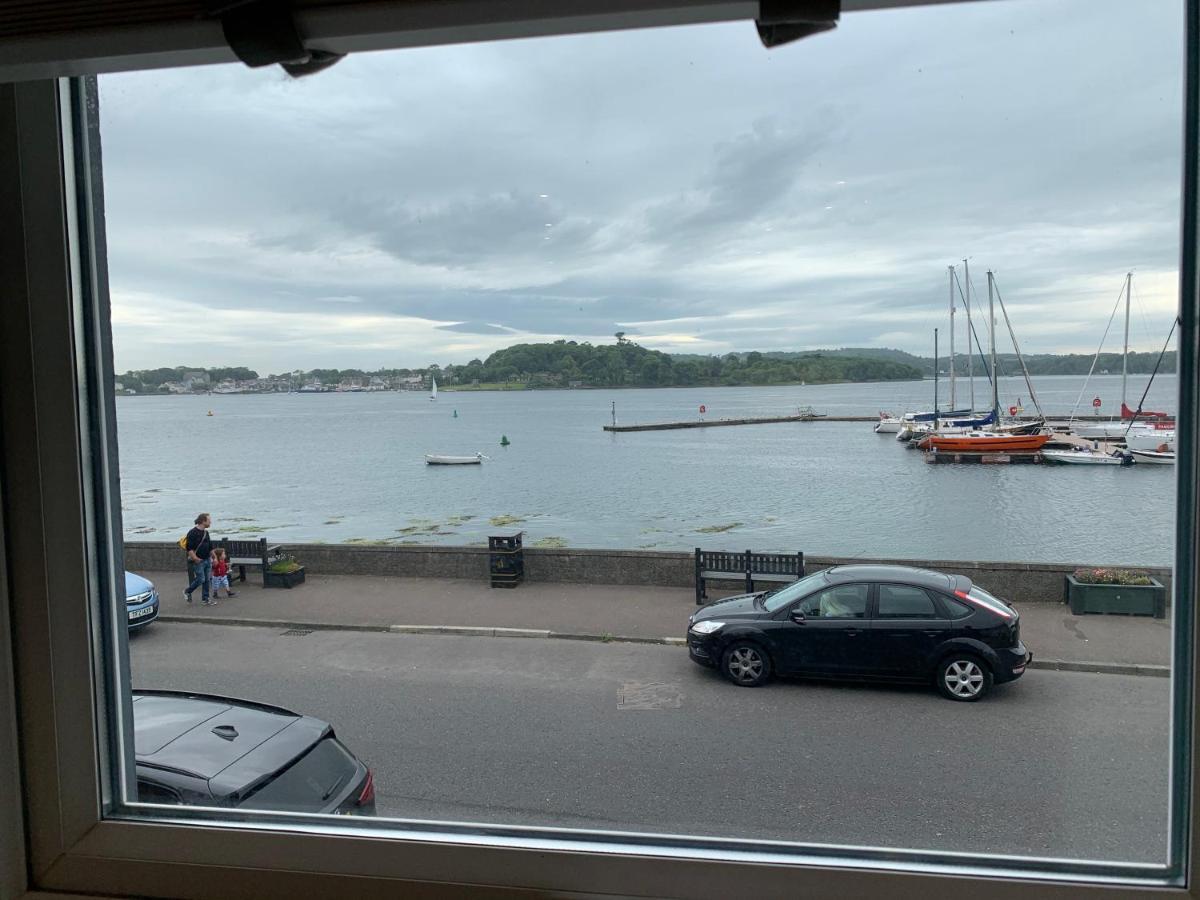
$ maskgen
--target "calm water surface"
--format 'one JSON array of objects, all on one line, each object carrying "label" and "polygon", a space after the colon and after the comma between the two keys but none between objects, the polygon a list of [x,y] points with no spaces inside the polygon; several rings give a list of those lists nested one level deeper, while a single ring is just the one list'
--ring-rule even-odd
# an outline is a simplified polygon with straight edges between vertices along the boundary
[{"label": "calm water surface", "polygon": [[[709,418],[788,414],[805,404],[834,416],[929,408],[931,382],[788,387],[461,393],[443,392],[435,404],[423,393],[236,395],[117,398],[124,524],[128,540],[177,539],[201,510],[213,513],[215,536],[266,534],[282,541],[480,544],[491,531],[523,528],[528,542],[603,548],[805,550],[812,554],[1170,565],[1173,539],[1174,468],[1144,465],[1125,468],[933,464],[865,423],[799,423],[625,434],[604,433],[614,399],[620,424],[693,418],[702,402]],[[1067,414],[1078,398],[1082,377],[1039,377],[1034,384],[1047,414]],[[1120,407],[1120,376],[1093,377],[1085,403],[1100,395],[1105,413]],[[478,450],[492,457],[480,467],[428,467],[424,453],[471,454]],[[1176,378],[1158,377],[1145,407],[1175,411]],[[1002,381],[1001,404],[1030,403],[1023,381]],[[1148,378],[1130,378],[1130,406],[1135,406]],[[498,516],[521,520],[503,529],[490,523]],[[978,406],[986,405],[987,386],[976,384]]]}]

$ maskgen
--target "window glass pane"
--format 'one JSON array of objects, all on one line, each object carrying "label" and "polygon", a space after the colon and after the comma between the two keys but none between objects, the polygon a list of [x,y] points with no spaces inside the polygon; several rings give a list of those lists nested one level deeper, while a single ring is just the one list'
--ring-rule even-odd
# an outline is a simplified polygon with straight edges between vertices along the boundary
[{"label": "window glass pane", "polygon": [[[353,55],[305,80],[233,65],[102,77],[99,88],[119,433],[129,652],[140,763],[181,774],[167,783],[188,803],[226,806],[251,816],[285,810],[511,828],[562,828],[1056,859],[1162,863],[1168,839],[1171,678],[1171,662],[1172,630],[1161,616],[1172,576],[1175,470],[1169,459],[1178,395],[1173,344],[1159,357],[1178,307],[1181,62],[1177,0],[1129,6],[1112,0],[1000,1],[854,14],[835,31],[766,52],[749,22]],[[786,742],[799,705],[822,723],[805,764],[771,779],[728,767],[729,734],[759,749]],[[751,818],[710,810],[677,788],[680,770],[755,809]],[[912,746],[961,747],[966,713],[979,753],[912,754]],[[1013,734],[1043,734],[1036,754],[1013,754]],[[877,584],[879,618],[934,622],[864,622]]]},{"label": "window glass pane", "polygon": [[866,584],[848,584],[825,590],[803,601],[799,608],[805,615],[826,618],[865,618],[870,589]]},{"label": "window glass pane", "polygon": [[935,618],[940,616],[930,596],[922,589],[903,585],[881,584],[878,590],[878,617],[883,618]]}]

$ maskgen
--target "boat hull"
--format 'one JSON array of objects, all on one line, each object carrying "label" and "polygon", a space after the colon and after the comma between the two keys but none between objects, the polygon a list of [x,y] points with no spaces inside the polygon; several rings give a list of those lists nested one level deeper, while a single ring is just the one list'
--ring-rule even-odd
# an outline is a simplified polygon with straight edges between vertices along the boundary
[{"label": "boat hull", "polygon": [[1121,455],[1113,455],[1087,450],[1042,450],[1042,457],[1045,462],[1079,465],[1103,465],[1114,466],[1129,465],[1133,458]]},{"label": "boat hull", "polygon": [[1028,435],[966,434],[945,436],[931,435],[922,438],[918,446],[922,449],[941,452],[1027,452],[1040,450],[1050,439],[1051,435]]},{"label": "boat hull", "polygon": [[457,465],[480,465],[482,462],[482,457],[454,457],[446,456],[426,455],[425,459],[426,465],[438,465],[442,466]]},{"label": "boat hull", "polygon": [[1169,452],[1147,451],[1141,450],[1132,450],[1131,454],[1138,464],[1175,465],[1175,452]]}]

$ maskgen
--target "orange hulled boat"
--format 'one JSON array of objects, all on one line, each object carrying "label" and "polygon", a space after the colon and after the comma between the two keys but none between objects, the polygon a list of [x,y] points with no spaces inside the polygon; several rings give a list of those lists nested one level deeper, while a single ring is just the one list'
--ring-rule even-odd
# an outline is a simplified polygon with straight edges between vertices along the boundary
[{"label": "orange hulled boat", "polygon": [[1019,435],[977,431],[964,434],[946,435],[930,434],[917,443],[920,449],[942,452],[1032,452],[1040,450],[1051,438],[1050,434]]}]

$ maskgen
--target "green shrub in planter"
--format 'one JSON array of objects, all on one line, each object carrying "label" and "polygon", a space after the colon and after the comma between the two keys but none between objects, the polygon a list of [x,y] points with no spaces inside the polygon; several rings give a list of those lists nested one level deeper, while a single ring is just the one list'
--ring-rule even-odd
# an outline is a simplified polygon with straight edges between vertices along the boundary
[{"label": "green shrub in planter", "polygon": [[264,572],[264,586],[273,587],[290,588],[305,581],[305,568],[289,555],[284,555],[267,566]]},{"label": "green shrub in planter", "polygon": [[1066,597],[1073,614],[1104,613],[1150,615],[1164,619],[1166,611],[1166,591],[1164,585],[1148,575],[1123,569],[1098,568],[1094,569],[1079,569],[1066,577]]}]

